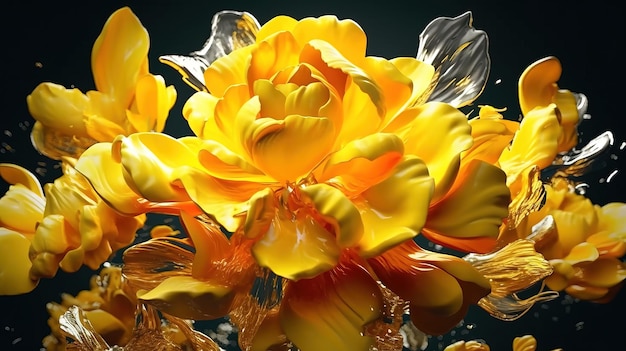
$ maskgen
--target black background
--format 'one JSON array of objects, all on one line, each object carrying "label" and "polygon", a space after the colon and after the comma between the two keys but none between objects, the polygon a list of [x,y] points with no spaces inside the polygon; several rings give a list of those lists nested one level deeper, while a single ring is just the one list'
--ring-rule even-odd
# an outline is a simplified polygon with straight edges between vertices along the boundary
[{"label": "black background", "polygon": [[[167,83],[176,85],[179,97],[166,126],[166,132],[178,137],[190,133],[180,113],[182,104],[193,92],[173,69],[158,62],[160,54],[184,54],[200,48],[209,34],[211,17],[218,11],[228,9],[250,11],[262,24],[277,14],[286,14],[298,18],[331,14],[356,20],[368,34],[368,54],[386,57],[416,56],[419,32],[433,19],[440,16],[453,17],[472,10],[475,27],[486,31],[489,36],[492,67],[487,87],[475,105],[486,104],[508,108],[507,117],[514,119],[520,114],[517,102],[517,79],[524,68],[537,59],[553,54],[561,60],[564,71],[558,86],[588,95],[591,120],[583,121],[581,138],[585,141],[608,129],[615,133],[615,157],[603,169],[590,174],[588,196],[599,205],[612,201],[626,201],[623,154],[619,147],[624,139],[623,83],[625,78],[623,53],[625,29],[623,14],[616,2],[592,1],[579,6],[570,1],[522,2],[450,1],[362,1],[358,2],[324,1],[157,1],[62,1],[58,2],[10,1],[4,3],[0,14],[1,32],[0,77],[3,88],[1,93],[0,162],[13,162],[37,172],[42,183],[49,182],[60,174],[55,162],[40,155],[30,145],[28,137],[33,120],[27,112],[25,98],[39,82],[49,81],[86,91],[94,89],[90,66],[91,46],[109,15],[122,6],[129,5],[150,33],[150,73],[163,75]],[[462,325],[444,337],[430,339],[428,350],[437,350],[455,340],[483,339],[495,350],[510,350],[513,337],[532,333],[538,340],[538,350],[550,350],[560,347],[567,351],[580,350],[625,349],[624,320],[626,292],[622,290],[612,303],[601,305],[562,299],[536,306],[520,320],[509,322],[495,320],[479,309],[472,309]],[[71,276],[61,272],[53,279],[44,281],[30,294],[14,297],[0,297],[0,350],[39,350],[42,337],[48,334],[46,302],[59,301],[61,292],[75,293],[88,287],[89,270],[84,269]],[[619,170],[609,183],[604,181],[613,170]],[[3,193],[7,187],[3,182],[0,189]]]}]

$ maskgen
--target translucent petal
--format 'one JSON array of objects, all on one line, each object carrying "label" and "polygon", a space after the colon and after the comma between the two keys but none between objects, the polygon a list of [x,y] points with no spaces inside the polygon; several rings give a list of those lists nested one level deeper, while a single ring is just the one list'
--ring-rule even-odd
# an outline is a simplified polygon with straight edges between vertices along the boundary
[{"label": "translucent petal", "polygon": [[362,267],[351,264],[345,264],[331,271],[312,279],[305,279],[290,283],[286,288],[285,294],[279,314],[281,325],[288,338],[302,351],[318,351],[322,339],[325,348],[336,351],[368,351],[373,343],[373,337],[363,335],[365,326],[381,316],[382,310],[382,294],[377,284]]},{"label": "translucent petal", "polygon": [[32,266],[29,255],[30,240],[17,232],[1,227],[0,228],[0,295],[17,295],[27,293],[33,290],[37,285],[38,281],[30,278],[29,272]]},{"label": "translucent petal", "polygon": [[275,274],[293,281],[301,279],[313,278],[319,274],[331,269],[337,264],[341,250],[337,244],[333,235],[311,217],[303,215],[294,219],[281,217],[278,213],[265,234],[252,246],[252,253],[259,265],[271,269]]},{"label": "translucent petal", "polygon": [[139,78],[148,73],[148,64],[149,36],[147,31],[129,7],[122,7],[111,15],[106,22],[101,33],[96,40],[93,47],[91,62],[94,79],[97,90],[111,96],[122,106],[129,106],[134,96],[136,84]]},{"label": "translucent petal", "polygon": [[461,107],[471,104],[482,92],[486,84],[490,69],[490,60],[488,50],[488,37],[484,31],[475,29],[472,25],[472,13],[468,11],[459,16],[453,18],[439,17],[429,23],[419,37],[419,44],[417,59],[434,66],[436,71],[435,82],[436,86],[428,101],[446,102],[456,107]]},{"label": "translucent petal", "polygon": [[425,223],[433,190],[433,182],[424,163],[416,157],[407,157],[394,168],[393,172],[388,178],[368,189],[362,195],[363,202],[357,202],[364,225],[364,233],[359,243],[359,252],[362,257],[373,257],[398,244],[414,237],[419,233]]},{"label": "translucent petal", "polygon": [[191,239],[195,248],[194,259],[192,267],[192,276],[197,279],[206,280],[211,278],[210,269],[212,263],[221,259],[230,251],[230,243],[226,237],[217,226],[212,226],[206,225],[189,214],[185,212],[181,212],[180,218],[185,230]]},{"label": "translucent petal", "polygon": [[211,31],[210,36],[199,50],[193,51],[188,56],[182,55],[165,55],[159,57],[159,61],[174,68],[182,75],[182,80],[198,91],[207,91],[203,74],[207,67],[217,59],[226,55],[237,49],[250,45],[254,43],[256,34],[260,26],[258,22],[251,13],[227,10],[224,10],[216,13],[213,17],[211,23]]},{"label": "translucent petal", "polygon": [[279,182],[296,181],[305,176],[328,154],[334,141],[334,126],[329,119],[293,115],[287,117],[282,121],[267,121],[257,120],[260,122],[255,124],[256,129],[251,127],[244,138],[252,141],[252,157],[256,165],[266,173]]},{"label": "translucent petal", "polygon": [[497,236],[501,225],[508,214],[508,205],[510,201],[510,193],[508,188],[505,184],[505,174],[498,168],[481,161],[472,161],[461,169],[458,179],[448,195],[440,202],[431,207],[423,233],[430,239],[447,246],[450,245],[462,251],[465,245],[462,239],[478,238],[485,237],[494,240]]},{"label": "translucent petal", "polygon": [[447,104],[436,102],[432,102],[416,107],[417,115],[408,133],[404,136],[405,144],[405,154],[417,155],[427,164],[430,175],[435,179],[435,190],[433,202],[439,200],[449,189],[456,177],[460,161],[460,154],[471,146],[472,142],[469,125],[466,116],[460,111]]},{"label": "translucent petal", "polygon": [[194,278],[186,276],[174,276],[166,279],[155,288],[147,292],[139,292],[138,298],[150,304],[159,310],[180,318],[202,320],[219,318],[225,316],[230,309],[235,293],[232,289],[221,284],[198,280]]}]

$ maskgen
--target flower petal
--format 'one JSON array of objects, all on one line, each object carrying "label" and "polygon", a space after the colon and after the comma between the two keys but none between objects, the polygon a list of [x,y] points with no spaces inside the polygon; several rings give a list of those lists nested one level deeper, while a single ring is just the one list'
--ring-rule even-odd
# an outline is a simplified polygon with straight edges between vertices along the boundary
[{"label": "flower petal", "polygon": [[332,122],[326,118],[321,118],[293,115],[287,117],[282,121],[263,119],[257,120],[254,128],[250,128],[245,139],[252,140],[251,155],[256,165],[266,173],[279,182],[296,181],[308,175],[330,150],[334,141],[335,130]]},{"label": "flower petal", "polygon": [[306,197],[305,201],[309,201],[327,223],[331,225],[337,242],[341,248],[351,247],[355,245],[360,239],[363,234],[363,225],[359,211],[351,201],[339,190],[327,184],[320,183],[305,187],[301,191]]},{"label": "flower petal", "polygon": [[332,154],[324,166],[321,174],[317,175],[318,181],[340,182],[343,192],[356,195],[373,185],[378,183],[389,176],[393,169],[401,159],[404,149],[404,145],[401,139],[394,134],[376,133],[363,138],[351,141],[338,151]]},{"label": "flower petal", "polygon": [[499,232],[499,228],[508,214],[508,207],[511,197],[509,189],[505,184],[505,174],[498,168],[477,159],[462,168],[457,181],[447,196],[440,202],[431,207],[423,232],[424,235],[435,242],[463,251],[476,249],[468,239],[479,238],[491,238],[494,242]]},{"label": "flower petal", "polygon": [[318,351],[322,339],[325,349],[336,351],[369,351],[374,341],[372,337],[364,335],[366,325],[375,320],[381,316],[383,307],[382,294],[378,285],[370,276],[364,268],[353,263],[339,265],[336,269],[311,279],[303,279],[295,282],[291,282],[287,285],[279,315],[281,325],[288,338],[302,351]]},{"label": "flower petal", "polygon": [[434,186],[425,164],[415,157],[406,157],[396,167],[388,178],[365,191],[362,195],[362,201],[357,202],[364,225],[364,234],[359,242],[359,254],[364,257],[372,257],[378,255],[396,245],[414,237],[420,232],[426,220],[428,209]]},{"label": "flower petal", "polygon": [[472,13],[469,11],[455,18],[440,17],[430,22],[419,37],[419,45],[417,59],[434,66],[437,73],[436,86],[428,101],[437,101],[450,103],[453,107],[461,107],[471,104],[482,92],[486,84],[490,69],[490,60],[488,50],[488,37],[484,31],[475,29],[472,25]]},{"label": "flower petal", "polygon": [[0,176],[8,183],[12,185],[21,184],[37,196],[39,197],[43,197],[44,193],[40,183],[36,176],[32,173],[26,169],[18,165],[7,163],[0,163]]},{"label": "flower petal", "polygon": [[518,96],[522,113],[525,116],[532,110],[537,107],[545,107],[552,103],[558,88],[556,83],[560,78],[562,71],[561,63],[556,57],[550,56],[537,61],[526,68],[519,78],[518,87]]},{"label": "flower petal", "polygon": [[207,281],[198,280],[194,278],[186,276],[174,276],[166,279],[155,288],[147,292],[143,291],[138,293],[138,298],[157,308],[160,311],[185,319],[203,320],[220,318],[226,315],[229,311],[233,301],[235,293],[232,288],[220,284]]},{"label": "flower petal", "polygon": [[461,153],[470,148],[472,141],[469,124],[465,115],[460,111],[447,104],[436,102],[432,102],[416,107],[417,115],[408,132],[404,137],[405,143],[405,154],[417,155],[427,164],[430,175],[435,179],[435,190],[433,201],[437,201],[446,194],[455,180],[459,165]]},{"label": "flower petal", "polygon": [[332,234],[310,216],[302,215],[295,219],[285,218],[277,214],[265,234],[252,246],[252,254],[260,266],[269,268],[276,274],[293,281],[301,279],[312,278],[332,268],[337,264],[341,250]]},{"label": "flower petal", "polygon": [[34,289],[38,284],[38,280],[32,280],[29,273],[32,265],[29,256],[30,240],[17,232],[1,227],[0,228],[0,295],[16,295],[28,293]]},{"label": "flower petal", "polygon": [[148,73],[148,64],[149,36],[147,31],[129,7],[122,7],[111,15],[106,22],[101,33],[96,40],[93,47],[91,63],[95,84],[98,90],[112,97],[122,106],[129,106],[134,96],[136,84],[139,78]]},{"label": "flower petal", "polygon": [[88,109],[90,103],[88,97],[77,88],[67,89],[60,85],[53,83],[46,82],[38,85],[26,98],[28,109],[31,116],[40,123],[48,127],[58,130],[64,134],[84,136],[86,132],[83,120],[84,118],[84,111]]},{"label": "flower petal", "polygon": [[161,132],[164,128],[170,110],[173,106],[175,102],[177,94],[175,88],[171,86],[166,87],[165,82],[162,76],[149,74],[140,78],[137,83],[135,96],[137,107],[137,114],[127,111],[127,118],[137,132],[149,131]]}]

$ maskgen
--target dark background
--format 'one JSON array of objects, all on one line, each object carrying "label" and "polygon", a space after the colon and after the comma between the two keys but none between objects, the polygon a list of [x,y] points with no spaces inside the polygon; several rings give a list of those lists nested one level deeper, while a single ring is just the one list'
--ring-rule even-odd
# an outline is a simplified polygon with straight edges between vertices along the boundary
[{"label": "dark background", "polygon": [[[621,9],[616,2],[594,1],[579,5],[569,1],[543,2],[399,1],[362,1],[358,2],[324,1],[159,1],[62,1],[58,2],[10,1],[4,3],[0,16],[2,51],[0,55],[1,92],[0,162],[16,163],[36,172],[43,183],[50,182],[61,173],[55,162],[40,155],[30,145],[28,135],[34,121],[27,112],[25,98],[40,82],[49,81],[86,91],[94,89],[90,66],[91,46],[109,15],[121,6],[129,5],[147,29],[151,37],[150,73],[163,75],[167,83],[176,85],[178,98],[165,130],[176,137],[190,133],[180,113],[183,103],[193,92],[173,69],[158,62],[158,56],[168,54],[183,54],[200,48],[209,34],[211,17],[218,11],[225,9],[244,10],[252,13],[262,24],[277,14],[287,14],[297,18],[330,14],[357,20],[368,36],[368,54],[386,57],[416,56],[419,32],[433,19],[440,16],[453,17],[472,10],[475,27],[486,31],[490,40],[491,74],[485,91],[474,105],[487,104],[508,108],[507,117],[514,119],[520,114],[517,99],[517,80],[523,69],[536,60],[553,54],[562,61],[563,73],[558,86],[588,95],[591,119],[582,123],[582,140],[588,140],[606,130],[615,132],[614,156],[604,168],[588,175],[588,196],[599,205],[612,201],[626,201],[623,154],[618,146],[624,141],[623,102],[625,23]],[[478,308],[472,309],[463,324],[444,337],[430,339],[428,350],[438,350],[456,340],[484,339],[494,350],[510,350],[514,337],[532,333],[538,340],[538,350],[550,350],[560,347],[567,351],[625,348],[624,323],[626,292],[622,290],[612,303],[600,305],[564,298],[536,306],[518,321],[502,322],[494,319]],[[59,301],[61,292],[75,293],[88,287],[89,270],[84,269],[72,276],[61,272],[53,279],[44,281],[30,294],[14,297],[0,297],[0,350],[39,350],[42,337],[48,334],[46,302]],[[605,181],[613,170],[619,170],[610,183]],[[0,192],[6,191],[7,185],[1,182]]]}]

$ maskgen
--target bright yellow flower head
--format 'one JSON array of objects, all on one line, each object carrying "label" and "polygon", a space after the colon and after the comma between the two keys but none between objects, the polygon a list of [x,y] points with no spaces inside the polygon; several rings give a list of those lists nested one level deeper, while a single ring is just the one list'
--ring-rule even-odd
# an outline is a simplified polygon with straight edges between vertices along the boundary
[{"label": "bright yellow flower head", "polygon": [[32,265],[29,258],[29,248],[37,227],[43,218],[45,202],[44,192],[36,176],[27,170],[17,165],[2,163],[0,167],[0,176],[10,184],[9,190],[0,198],[0,295],[13,295],[29,292],[35,288],[38,281],[30,278],[29,271]]},{"label": "bright yellow flower head", "polygon": [[32,140],[36,148],[48,157],[59,159],[63,156],[77,157],[88,147],[98,141],[110,141],[119,134],[126,135],[140,131],[162,131],[169,112],[176,100],[176,89],[172,86],[166,86],[162,76],[150,74],[148,68],[149,37],[147,31],[129,8],[125,7],[113,13],[105,24],[92,49],[92,68],[96,89],[83,94],[78,88],[67,89],[60,85],[47,82],[39,84],[27,98],[29,112],[36,121],[32,131]]}]

